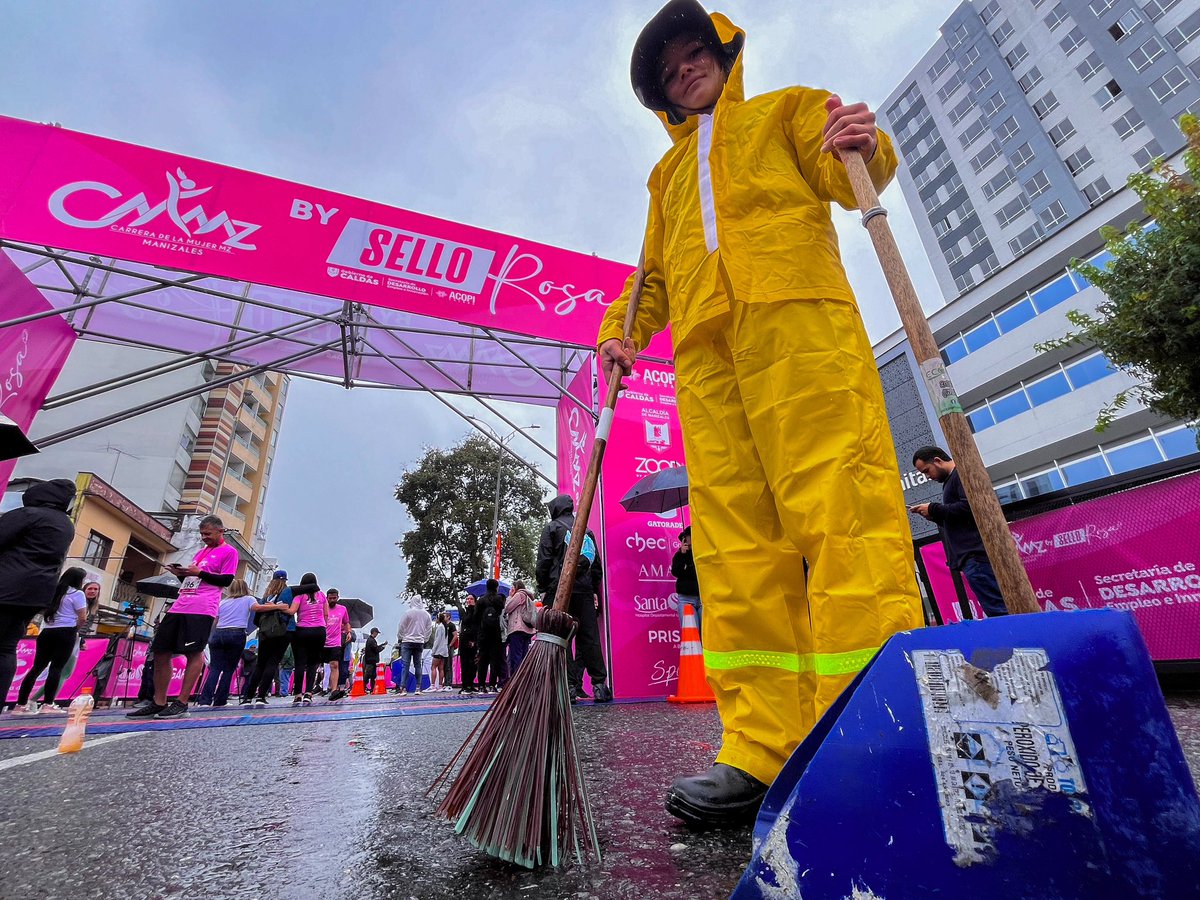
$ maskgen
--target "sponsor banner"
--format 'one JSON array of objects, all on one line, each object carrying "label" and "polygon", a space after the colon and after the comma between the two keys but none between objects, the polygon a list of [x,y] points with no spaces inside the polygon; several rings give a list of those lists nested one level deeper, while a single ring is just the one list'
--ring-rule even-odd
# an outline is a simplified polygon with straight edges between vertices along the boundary
[{"label": "sponsor banner", "polygon": [[[149,646],[147,642],[122,639],[117,642],[116,655],[112,671],[103,694],[107,698],[135,698],[139,692],[142,671]],[[56,700],[69,701],[79,694],[83,687],[95,687],[94,669],[104,656],[109,646],[109,639],[102,637],[91,637],[84,640],[84,649],[76,651],[75,664],[68,663],[69,675],[62,680]],[[23,679],[32,667],[36,651],[36,639],[28,638],[20,640],[17,650],[17,669],[7,700],[15,703]],[[174,696],[181,688],[186,659],[181,656],[176,658],[169,693]],[[34,695],[44,686],[46,671],[36,679]],[[197,690],[203,682],[203,674],[197,684]]]},{"label": "sponsor banner", "polygon": [[[200,160],[53,127],[0,117],[0,237],[169,268],[198,272],[569,342],[591,344],[606,307],[620,294],[631,266],[401,209]],[[669,353],[668,343],[659,341],[656,354]]]},{"label": "sponsor banner", "polygon": [[[1176,477],[1019,520],[1009,525],[1038,600],[1043,610],[1114,609],[1132,612],[1154,660],[1200,660],[1200,547],[1194,538],[1200,531],[1200,473]],[[948,604],[956,605],[952,583],[933,580],[931,568],[931,582],[944,615]],[[943,568],[945,557],[940,544],[930,544],[920,550],[927,564],[940,556]]]},{"label": "sponsor banner", "polygon": [[[83,687],[94,686],[92,671],[107,649],[107,639],[86,640],[84,649],[73,651],[74,662],[68,661],[65,671],[69,670],[69,674],[61,681],[56,700],[69,700],[78,694]],[[7,697],[7,702],[16,702],[21,684],[33,665],[36,651],[36,639],[23,639],[18,643],[16,672]],[[37,678],[31,697],[36,697],[44,687],[48,670],[44,670]],[[48,698],[43,698],[42,702],[47,702]]]},{"label": "sponsor banner", "polygon": [[[945,624],[953,624],[963,620],[962,609],[958,601],[952,575],[950,571],[944,546],[939,540],[919,547],[919,551],[941,620]],[[963,584],[972,612],[972,618],[979,619],[985,617],[982,608],[964,578]]]},{"label": "sponsor banner", "polygon": [[[26,434],[63,367],[75,340],[75,331],[59,316],[55,315],[23,324],[0,329],[0,413],[17,423]],[[51,310],[52,306],[4,253],[0,254],[0,319],[14,319]],[[6,487],[18,460],[0,461],[0,494]],[[4,199],[0,190],[0,205]]]}]

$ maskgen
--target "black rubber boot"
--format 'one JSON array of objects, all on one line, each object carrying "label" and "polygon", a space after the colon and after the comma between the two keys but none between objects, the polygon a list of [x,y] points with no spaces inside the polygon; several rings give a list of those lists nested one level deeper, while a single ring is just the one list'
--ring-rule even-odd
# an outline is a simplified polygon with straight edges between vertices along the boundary
[{"label": "black rubber boot", "polygon": [[593,685],[593,698],[595,703],[607,703],[612,701],[613,695],[611,690],[606,683],[601,682],[597,684]]},{"label": "black rubber boot", "polygon": [[757,813],[768,786],[741,770],[718,762],[708,772],[695,776],[675,778],[667,794],[666,810],[689,825],[700,827],[708,827],[737,824],[752,821]]}]

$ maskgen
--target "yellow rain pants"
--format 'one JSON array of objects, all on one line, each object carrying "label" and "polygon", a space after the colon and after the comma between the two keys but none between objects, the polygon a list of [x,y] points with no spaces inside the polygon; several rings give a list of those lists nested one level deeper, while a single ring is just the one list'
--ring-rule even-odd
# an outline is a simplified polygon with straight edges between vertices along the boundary
[{"label": "yellow rain pants", "polygon": [[[844,300],[742,304],[734,300],[729,315],[702,324],[676,350],[678,397],[689,474],[694,552],[703,600],[703,630],[707,676],[715,694],[723,726],[723,744],[717,759],[770,784],[798,742],[891,633],[922,625],[911,546],[896,460],[874,358],[856,305]],[[803,559],[810,567],[806,586]]]}]

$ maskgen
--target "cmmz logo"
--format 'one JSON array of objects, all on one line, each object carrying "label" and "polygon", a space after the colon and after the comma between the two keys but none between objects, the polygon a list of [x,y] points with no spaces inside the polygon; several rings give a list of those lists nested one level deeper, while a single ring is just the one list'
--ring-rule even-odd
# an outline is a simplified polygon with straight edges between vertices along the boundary
[{"label": "cmmz logo", "polygon": [[[184,237],[191,238],[223,230],[226,236],[219,246],[254,251],[257,246],[244,240],[260,229],[260,225],[233,219],[224,210],[211,217],[200,202],[186,209],[180,204],[210,192],[212,186],[198,188],[195,181],[187,177],[181,167],[174,173],[165,173],[168,184],[166,198],[152,205],[144,191],[124,200],[119,189],[100,182],[88,181],[75,182],[62,186],[52,194],[48,203],[51,214],[62,223],[75,227],[92,229],[109,227],[132,215],[126,225],[132,228],[147,225],[165,214]],[[74,197],[99,194],[111,200],[119,200],[118,205],[93,218],[67,211],[67,202]],[[80,202],[94,207],[98,202],[94,196]],[[80,200],[72,204],[78,208]]]}]

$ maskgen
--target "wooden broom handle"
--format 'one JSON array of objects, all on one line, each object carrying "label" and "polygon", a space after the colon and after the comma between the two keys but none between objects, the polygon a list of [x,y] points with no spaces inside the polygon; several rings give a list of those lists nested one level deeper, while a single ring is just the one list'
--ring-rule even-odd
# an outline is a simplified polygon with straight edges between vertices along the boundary
[{"label": "wooden broom handle", "polygon": [[908,340],[915,354],[985,547],[1009,613],[1038,612],[1040,608],[965,416],[919,301],[860,151],[838,149],[854,193],[892,295]]},{"label": "wooden broom handle", "polygon": [[[582,545],[599,477],[600,469],[613,419],[614,412],[624,375],[619,366],[615,366],[597,428],[587,471],[575,513],[575,520],[559,579],[553,609],[566,612],[574,584]],[[645,279],[645,250],[643,245],[623,326],[622,345],[631,337]]]}]

